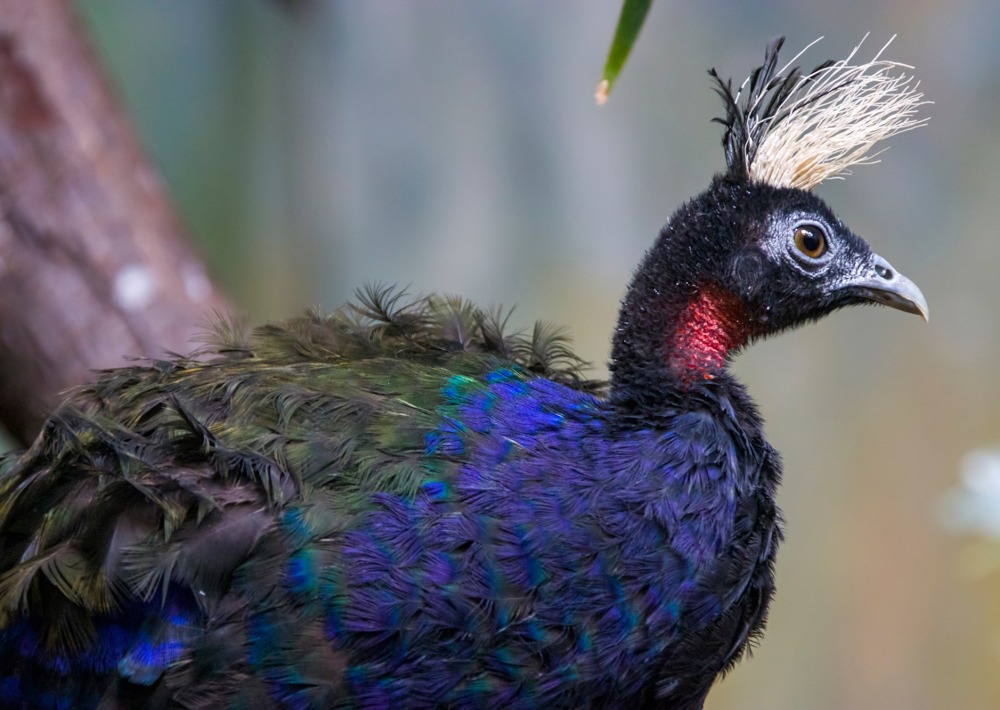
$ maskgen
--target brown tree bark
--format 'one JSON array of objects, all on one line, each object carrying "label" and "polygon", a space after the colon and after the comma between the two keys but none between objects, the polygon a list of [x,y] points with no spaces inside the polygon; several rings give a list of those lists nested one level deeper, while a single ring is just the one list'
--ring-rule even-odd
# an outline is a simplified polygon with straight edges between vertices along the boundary
[{"label": "brown tree bark", "polygon": [[164,350],[186,351],[208,312],[228,309],[227,299],[212,282],[178,222],[158,175],[147,160],[128,121],[108,85],[67,0],[0,0],[0,423],[25,443],[31,439],[63,390],[93,377],[93,370],[123,365],[129,357],[161,355]]}]

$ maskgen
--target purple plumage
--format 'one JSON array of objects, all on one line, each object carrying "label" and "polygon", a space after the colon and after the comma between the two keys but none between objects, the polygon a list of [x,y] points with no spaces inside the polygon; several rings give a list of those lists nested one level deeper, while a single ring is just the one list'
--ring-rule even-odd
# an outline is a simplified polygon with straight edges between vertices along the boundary
[{"label": "purple plumage", "polygon": [[773,561],[782,530],[773,498],[781,468],[748,395],[726,370],[731,355],[751,341],[855,303],[876,302],[927,315],[922,295],[807,191],[754,178],[751,146],[788,115],[783,101],[796,92],[774,75],[776,44],[741,105],[725,85],[728,171],[674,215],[633,276],[615,332],[609,385],[585,382],[561,336],[539,326],[530,337],[506,335],[500,317],[455,299],[425,298],[403,306],[400,294],[375,289],[329,317],[310,316],[259,329],[250,336],[222,327],[217,346],[198,355],[107,372],[57,410],[32,448],[3,462],[0,477],[0,708],[139,707],[321,707],[700,708],[713,682],[761,631],[773,590]]}]

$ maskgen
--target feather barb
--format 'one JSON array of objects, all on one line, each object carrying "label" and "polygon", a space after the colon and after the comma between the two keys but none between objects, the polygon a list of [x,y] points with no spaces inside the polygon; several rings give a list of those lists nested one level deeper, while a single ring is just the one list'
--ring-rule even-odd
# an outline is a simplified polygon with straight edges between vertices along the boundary
[{"label": "feather barb", "polygon": [[729,82],[723,82],[712,72],[727,108],[726,119],[718,119],[727,129],[723,140],[730,172],[736,177],[776,186],[811,190],[823,181],[847,175],[852,165],[873,163],[882,151],[874,149],[878,143],[894,135],[925,125],[927,119],[918,115],[918,108],[928,103],[913,76],[902,71],[913,67],[881,58],[892,39],[868,62],[854,63],[864,38],[846,59],[821,65],[806,75],[791,66],[802,53],[777,71],[777,54],[783,41],[772,42],[766,54],[764,65],[753,72],[734,95]]}]

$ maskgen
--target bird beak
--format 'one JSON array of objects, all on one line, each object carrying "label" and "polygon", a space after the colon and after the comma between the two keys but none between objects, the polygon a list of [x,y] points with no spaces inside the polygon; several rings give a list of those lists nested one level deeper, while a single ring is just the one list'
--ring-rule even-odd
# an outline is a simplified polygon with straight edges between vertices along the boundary
[{"label": "bird beak", "polygon": [[874,254],[866,274],[844,283],[843,287],[849,288],[869,300],[906,312],[920,315],[925,321],[929,321],[929,309],[925,298],[920,289],[909,279],[898,272],[884,258]]}]

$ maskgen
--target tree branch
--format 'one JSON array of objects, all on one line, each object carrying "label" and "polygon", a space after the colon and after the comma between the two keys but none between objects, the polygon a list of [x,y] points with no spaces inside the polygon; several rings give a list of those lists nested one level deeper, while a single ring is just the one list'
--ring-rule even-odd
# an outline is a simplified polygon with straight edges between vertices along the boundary
[{"label": "tree branch", "polygon": [[164,349],[186,351],[206,312],[230,308],[227,299],[211,281],[174,215],[159,176],[150,165],[114,96],[66,0],[0,0],[0,423],[25,443],[31,439],[63,390],[92,378],[93,370],[123,365],[128,357],[161,355]]}]

